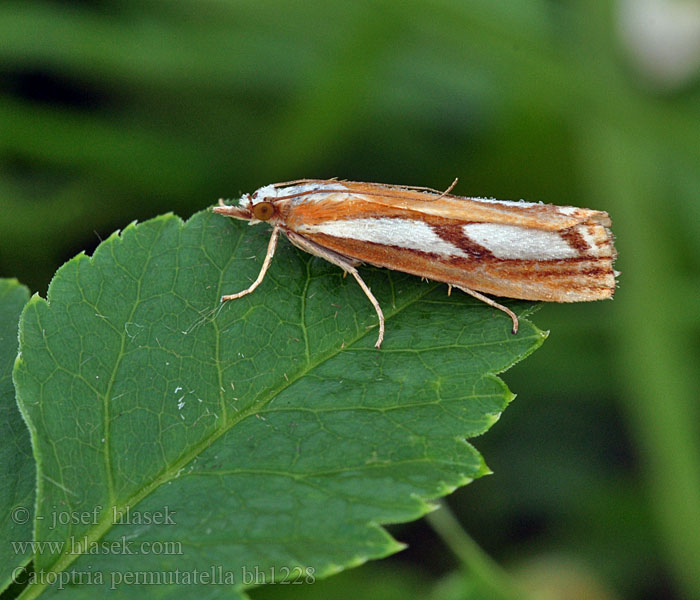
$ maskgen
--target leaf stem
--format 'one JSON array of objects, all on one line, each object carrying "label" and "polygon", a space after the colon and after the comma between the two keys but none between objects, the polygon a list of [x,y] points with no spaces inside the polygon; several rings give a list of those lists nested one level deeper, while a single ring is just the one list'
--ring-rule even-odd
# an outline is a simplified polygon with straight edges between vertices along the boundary
[{"label": "leaf stem", "polygon": [[472,577],[481,589],[489,592],[489,597],[495,600],[530,600],[529,596],[514,582],[509,574],[489,556],[481,548],[467,533],[444,501],[439,501],[439,509],[427,514],[425,518],[429,524],[460,561],[466,573]]}]

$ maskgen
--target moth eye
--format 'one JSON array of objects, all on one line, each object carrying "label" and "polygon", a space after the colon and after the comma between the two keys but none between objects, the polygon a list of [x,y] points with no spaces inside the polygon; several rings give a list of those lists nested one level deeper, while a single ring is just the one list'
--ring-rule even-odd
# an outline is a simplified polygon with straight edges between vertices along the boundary
[{"label": "moth eye", "polygon": [[266,221],[270,219],[274,213],[274,209],[273,205],[269,202],[258,202],[253,208],[253,213],[256,219],[262,221]]}]

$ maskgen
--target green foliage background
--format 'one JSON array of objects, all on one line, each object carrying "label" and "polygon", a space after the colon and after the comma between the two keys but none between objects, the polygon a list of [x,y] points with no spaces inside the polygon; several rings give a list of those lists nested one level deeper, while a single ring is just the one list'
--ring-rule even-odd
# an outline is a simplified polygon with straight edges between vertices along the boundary
[{"label": "green foliage background", "polygon": [[[655,85],[622,42],[618,3],[568,0],[358,0],[354,1],[98,0],[10,2],[0,5],[0,276],[17,278],[43,295],[57,266],[131,221],[170,211],[186,217],[217,200],[273,182],[302,177],[337,177],[443,188],[459,175],[456,193],[577,205],[607,210],[613,219],[619,253],[620,289],[615,301],[577,306],[546,306],[535,320],[553,333],[544,348],[505,376],[519,398],[479,446],[495,475],[457,492],[449,502],[469,534],[514,574],[552,586],[558,579],[620,598],[700,598],[700,502],[698,292],[700,199],[700,89],[696,75],[673,87]],[[396,527],[394,534],[412,549],[304,590],[280,587],[253,593],[276,598],[311,593],[334,599],[350,588],[356,597],[378,597],[388,586],[445,598],[466,583],[453,579],[457,565],[439,539],[422,524]]]}]

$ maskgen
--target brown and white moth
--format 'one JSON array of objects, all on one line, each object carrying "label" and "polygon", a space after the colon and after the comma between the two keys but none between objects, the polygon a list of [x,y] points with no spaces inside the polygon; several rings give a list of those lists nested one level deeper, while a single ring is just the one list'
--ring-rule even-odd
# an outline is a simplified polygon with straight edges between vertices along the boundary
[{"label": "brown and white moth", "polygon": [[568,206],[462,197],[449,194],[454,184],[445,192],[426,188],[346,181],[304,179],[269,185],[242,196],[238,206],[229,206],[220,200],[214,212],[256,224],[264,220],[274,227],[259,276],[246,290],[221,297],[222,302],[239,298],[253,291],[262,281],[274,254],[279,233],[283,231],[293,244],[342,268],[356,279],[376,310],[379,320],[378,349],[384,337],[384,318],[380,305],[355,268],[362,263],[398,270],[453,286],[507,313],[512,319],[513,333],[517,333],[519,319],[511,310],[486,296],[481,292],[518,299],[560,302],[576,302],[612,298],[618,273],[612,268],[616,254],[610,229],[611,221],[606,212]]}]

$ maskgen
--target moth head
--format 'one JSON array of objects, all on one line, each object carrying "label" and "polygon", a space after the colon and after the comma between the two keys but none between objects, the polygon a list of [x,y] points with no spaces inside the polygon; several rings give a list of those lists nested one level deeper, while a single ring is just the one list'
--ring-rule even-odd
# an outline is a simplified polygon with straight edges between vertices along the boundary
[{"label": "moth head", "polygon": [[219,206],[213,208],[214,212],[230,217],[248,221],[251,225],[264,221],[268,221],[275,215],[276,211],[273,201],[276,195],[276,189],[272,186],[266,186],[257,190],[252,194],[244,194],[238,202],[238,206],[225,204],[223,200],[219,200]]},{"label": "moth head", "polygon": [[277,212],[274,204],[274,200],[277,195],[277,190],[273,185],[269,185],[256,190],[253,194],[246,197],[251,215],[251,224],[263,221],[269,221]]}]

